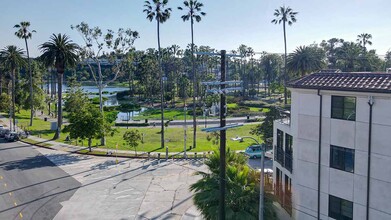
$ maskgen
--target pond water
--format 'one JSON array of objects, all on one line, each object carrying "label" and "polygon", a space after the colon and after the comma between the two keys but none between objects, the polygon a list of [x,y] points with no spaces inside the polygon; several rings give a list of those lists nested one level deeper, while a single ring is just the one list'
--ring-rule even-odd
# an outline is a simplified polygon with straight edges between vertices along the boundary
[{"label": "pond water", "polygon": [[[124,87],[118,87],[112,86],[108,86],[103,89],[103,92],[114,93],[127,90],[130,88]],[[95,86],[81,86],[82,89],[87,93],[98,93],[99,91],[97,87]],[[68,88],[65,84],[63,87],[63,92],[66,92],[69,87]]]},{"label": "pond water", "polygon": [[[108,86],[103,89],[104,90],[102,91],[107,93],[102,95],[108,98],[108,100],[104,102],[104,106],[117,106],[120,104],[116,97],[116,93],[121,91],[125,91],[129,89],[130,88],[124,87]],[[124,121],[129,120],[133,117],[137,116],[142,112],[146,110],[146,108],[141,108],[141,110],[139,111],[130,112],[130,115],[128,119],[128,114],[124,112],[119,112],[117,116],[117,121]],[[94,95],[99,92],[98,88],[95,86],[81,86],[81,87],[85,93],[87,93],[89,98],[97,97],[99,95]],[[70,88],[65,84],[64,84],[62,89],[64,93]],[[44,89],[47,89],[47,85],[44,85]],[[49,88],[50,90],[50,85]]]},{"label": "pond water", "polygon": [[117,116],[117,121],[127,121],[132,119],[132,117],[134,117],[138,116],[138,115],[148,109],[143,107],[142,107],[140,111],[136,111],[130,112],[129,117],[128,114],[123,112],[119,112],[119,114]]}]

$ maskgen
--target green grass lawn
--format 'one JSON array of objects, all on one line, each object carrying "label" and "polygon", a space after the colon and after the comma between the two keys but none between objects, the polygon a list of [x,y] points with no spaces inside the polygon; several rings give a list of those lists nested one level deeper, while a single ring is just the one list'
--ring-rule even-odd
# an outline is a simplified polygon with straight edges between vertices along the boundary
[{"label": "green grass lawn", "polygon": [[[33,122],[33,126],[28,126],[29,122],[29,111],[22,111],[17,116],[19,126],[26,127],[30,131],[32,135],[39,136],[45,139],[52,139],[55,132],[50,130],[50,122],[46,122],[36,117]],[[144,144],[140,144],[137,150],[140,151],[146,151],[151,152],[155,151],[160,152],[165,152],[165,149],[160,149],[160,128],[146,127],[144,128],[128,128],[131,129],[136,129],[144,134]],[[165,130],[165,137],[166,141],[165,145],[169,147],[169,152],[181,152],[184,148],[184,131],[183,127],[170,127]],[[190,146],[193,145],[193,130],[191,126],[188,126],[187,135],[187,150],[195,152],[206,151],[211,151],[218,148],[218,146],[213,144],[207,140],[208,133],[200,131],[202,127],[198,127],[197,134],[197,148],[190,150]],[[233,150],[242,150],[254,142],[247,140],[244,142],[233,141],[229,139],[238,136],[248,136],[251,128],[256,125],[244,125],[244,126],[228,130],[227,133],[227,147],[229,147]],[[106,146],[99,146],[99,148],[107,149],[115,149],[118,143],[118,149],[134,150],[127,147],[122,139],[123,134],[128,130],[122,127],[116,129],[119,131],[112,137],[107,137]],[[65,139],[68,134],[62,132],[61,137],[58,141],[65,143]],[[93,145],[99,145],[100,141],[98,140],[94,140]],[[86,146],[87,142],[85,139],[84,143],[80,142],[77,144]]]},{"label": "green grass lawn", "polygon": [[[144,134],[144,144],[140,144],[137,151],[154,151],[165,152],[165,149],[160,149],[160,128],[146,127],[148,128],[129,128],[132,129],[136,129]],[[169,151],[174,152],[179,152],[183,151],[184,147],[184,129],[181,127],[170,127],[165,130],[165,137],[166,141],[165,145],[169,147]],[[213,144],[207,140],[208,133],[200,131],[201,127],[198,128],[197,133],[197,148],[190,150],[190,146],[193,145],[193,130],[189,125],[187,132],[187,150],[196,152],[205,151],[210,151],[218,148],[218,146]],[[251,128],[256,125],[244,125],[244,126],[228,130],[227,133],[227,147],[229,147],[233,150],[243,150],[253,142],[251,140],[246,142],[241,143],[239,142],[230,140],[230,138],[238,136],[248,136]],[[124,142],[122,139],[122,135],[126,132],[127,128],[118,128],[119,133],[112,137],[107,137],[107,148],[114,149],[117,142],[119,149],[131,149],[126,147]]]},{"label": "green grass lawn", "polygon": [[[161,113],[160,109],[149,109],[145,111],[139,116],[133,117],[134,120],[142,120],[146,119],[153,120],[160,120],[161,118]],[[164,119],[167,120],[184,120],[184,113],[183,109],[165,109],[164,112]],[[193,116],[191,111],[188,110],[186,116],[187,120],[191,120]],[[198,115],[197,118],[201,119],[205,118],[202,115]],[[210,118],[219,118],[217,117],[207,117]]]}]

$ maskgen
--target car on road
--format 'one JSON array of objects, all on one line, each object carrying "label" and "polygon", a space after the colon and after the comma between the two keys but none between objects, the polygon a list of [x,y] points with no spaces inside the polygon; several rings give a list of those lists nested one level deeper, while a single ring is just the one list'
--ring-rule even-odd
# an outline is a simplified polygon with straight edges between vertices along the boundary
[{"label": "car on road", "polygon": [[10,142],[13,141],[18,141],[19,139],[19,134],[16,132],[11,132],[7,134],[6,133],[5,139]]},{"label": "car on road", "polygon": [[251,158],[261,158],[262,154],[262,150],[261,145],[254,145],[247,147],[244,153]]},{"label": "car on road", "polygon": [[5,138],[6,134],[7,134],[11,131],[8,129],[1,129],[0,132],[0,138]]}]

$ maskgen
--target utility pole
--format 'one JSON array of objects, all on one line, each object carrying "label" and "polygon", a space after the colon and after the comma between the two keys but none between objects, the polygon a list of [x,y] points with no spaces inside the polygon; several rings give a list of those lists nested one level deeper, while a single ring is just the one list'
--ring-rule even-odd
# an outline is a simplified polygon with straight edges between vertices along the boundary
[{"label": "utility pole", "polygon": [[211,132],[215,132],[220,131],[220,164],[219,183],[220,187],[219,200],[219,220],[225,220],[225,203],[226,181],[226,130],[235,127],[241,126],[244,124],[234,124],[226,125],[226,114],[227,110],[226,101],[226,94],[232,91],[242,89],[241,87],[227,88],[226,89],[226,85],[239,83],[243,82],[235,81],[226,81],[226,56],[238,56],[236,55],[227,55],[225,50],[221,50],[219,54],[218,53],[198,52],[195,54],[206,55],[216,55],[221,57],[221,76],[220,81],[212,82],[203,82],[202,84],[212,87],[213,86],[219,86],[219,89],[207,89],[206,92],[217,94],[220,94],[220,126],[207,128],[202,129],[202,131]]},{"label": "utility pole", "polygon": [[[225,218],[225,194],[226,182],[225,178],[226,168],[226,130],[220,130],[220,184],[219,213],[219,218],[220,220],[224,220]],[[226,98],[224,93],[220,93],[220,127],[225,127],[226,125]],[[226,65],[225,67],[226,51],[222,49],[221,54],[221,80],[222,84],[221,84],[219,89],[224,90],[226,85],[224,83],[226,79]]]}]

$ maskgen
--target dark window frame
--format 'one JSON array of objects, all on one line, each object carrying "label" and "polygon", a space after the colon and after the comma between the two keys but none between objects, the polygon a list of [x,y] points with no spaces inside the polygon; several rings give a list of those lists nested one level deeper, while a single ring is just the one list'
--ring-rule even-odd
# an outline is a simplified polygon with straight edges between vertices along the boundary
[{"label": "dark window frame", "polygon": [[[352,220],[353,218],[353,202],[347,200],[331,195],[329,195],[329,199],[328,216],[337,220]],[[347,212],[348,210],[348,214]]]},{"label": "dark window frame", "polygon": [[[348,96],[331,96],[331,118],[336,119],[347,120],[352,121],[356,121],[356,111],[357,101],[356,97]],[[352,108],[351,104],[352,105],[354,106]]]},{"label": "dark window frame", "polygon": [[293,136],[287,133],[285,133],[285,153],[287,153],[291,155],[292,155],[293,149],[292,150],[293,140]]},{"label": "dark window frame", "polygon": [[281,149],[285,148],[284,147],[284,132],[281,130],[277,129],[277,147]]},{"label": "dark window frame", "polygon": [[330,145],[330,167],[336,169],[351,173],[354,173],[355,163],[355,150],[338,146],[332,145]]}]

